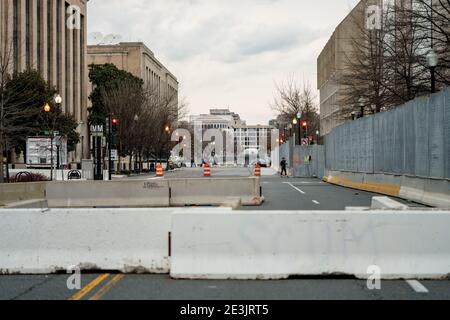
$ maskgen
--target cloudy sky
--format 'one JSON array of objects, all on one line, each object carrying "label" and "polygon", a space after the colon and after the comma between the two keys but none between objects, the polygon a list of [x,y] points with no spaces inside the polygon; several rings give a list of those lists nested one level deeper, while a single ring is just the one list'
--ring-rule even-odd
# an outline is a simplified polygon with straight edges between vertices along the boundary
[{"label": "cloudy sky", "polygon": [[266,124],[274,115],[269,105],[273,99],[275,85],[290,77],[310,82],[315,90],[317,81],[316,62],[317,57],[335,28],[355,4],[356,0],[125,0],[91,0],[89,4],[89,32],[100,32],[104,34],[120,34],[124,41],[142,41],[154,52],[158,59],[176,75],[180,83],[180,96],[186,98],[191,114],[208,113],[209,108],[229,108],[238,113],[250,124]]}]

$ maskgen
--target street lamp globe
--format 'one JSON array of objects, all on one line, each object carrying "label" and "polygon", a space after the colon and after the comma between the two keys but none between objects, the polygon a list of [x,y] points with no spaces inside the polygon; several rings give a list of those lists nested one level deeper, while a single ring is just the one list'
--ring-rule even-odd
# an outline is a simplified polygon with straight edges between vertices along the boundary
[{"label": "street lamp globe", "polygon": [[293,124],[296,125],[298,124],[298,121],[296,117],[294,120],[293,118]]},{"label": "street lamp globe", "polygon": [[427,55],[426,57],[428,66],[431,68],[435,68],[438,64],[438,57],[434,49],[431,49]]},{"label": "street lamp globe", "polygon": [[62,102],[62,98],[60,94],[57,94],[54,99],[56,104],[60,105]]},{"label": "street lamp globe", "polygon": [[301,119],[302,117],[302,112],[301,111],[297,113],[297,119]]},{"label": "street lamp globe", "polygon": [[46,103],[44,106],[43,110],[45,111],[43,112],[49,113],[51,111],[51,107],[50,107],[49,103]]},{"label": "street lamp globe", "polygon": [[135,115],[134,120],[135,122],[139,121],[139,116],[137,115]]}]

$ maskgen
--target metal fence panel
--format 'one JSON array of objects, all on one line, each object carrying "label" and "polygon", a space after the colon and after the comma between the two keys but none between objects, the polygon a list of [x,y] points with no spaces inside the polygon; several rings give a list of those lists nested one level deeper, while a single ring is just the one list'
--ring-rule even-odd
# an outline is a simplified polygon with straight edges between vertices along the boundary
[{"label": "metal fence panel", "polygon": [[410,175],[415,175],[415,163],[416,165],[415,156],[415,144],[416,138],[415,117],[415,112],[414,101],[407,104],[403,113],[405,126],[404,127],[405,133],[404,137],[405,141],[404,146],[404,173]]},{"label": "metal fence panel", "polygon": [[444,141],[444,101],[445,103],[444,95],[433,95],[429,101],[429,124],[428,122],[429,129],[429,163],[430,169],[429,176],[435,178],[444,178],[445,174]]},{"label": "metal fence panel", "polygon": [[325,165],[328,170],[374,173],[404,174],[436,178],[450,178],[450,88],[444,91],[428,97],[421,97],[393,110],[347,123],[334,129],[325,139]]},{"label": "metal fence panel", "polygon": [[415,121],[414,125],[416,130],[415,153],[415,169],[415,175],[425,177],[429,177],[429,147],[428,143],[429,139],[428,125],[429,121],[428,119],[429,115],[428,108],[428,99],[423,98],[419,98],[416,102],[414,108],[415,117]]},{"label": "metal fence panel", "polygon": [[444,152],[446,160],[446,171],[445,169],[446,174],[445,175],[447,179],[450,179],[450,90],[447,90],[444,95],[445,100],[444,101],[444,139],[445,143],[444,144]]}]

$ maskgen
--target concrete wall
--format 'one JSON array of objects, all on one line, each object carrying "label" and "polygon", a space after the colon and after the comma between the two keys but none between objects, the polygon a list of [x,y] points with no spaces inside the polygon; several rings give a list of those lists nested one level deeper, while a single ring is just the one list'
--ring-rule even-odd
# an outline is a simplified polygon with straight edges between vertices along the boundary
[{"label": "concrete wall", "polygon": [[174,215],[172,230],[173,236],[172,249],[171,276],[175,278],[196,279],[282,279],[292,276],[316,276],[338,274],[353,275],[359,278],[368,278],[368,267],[375,265],[381,267],[381,277],[385,279],[421,278],[438,279],[450,275],[450,211],[436,212],[431,211],[401,212],[380,211],[376,212],[361,212],[348,213],[338,212],[292,212],[242,213],[207,215],[194,214]]}]

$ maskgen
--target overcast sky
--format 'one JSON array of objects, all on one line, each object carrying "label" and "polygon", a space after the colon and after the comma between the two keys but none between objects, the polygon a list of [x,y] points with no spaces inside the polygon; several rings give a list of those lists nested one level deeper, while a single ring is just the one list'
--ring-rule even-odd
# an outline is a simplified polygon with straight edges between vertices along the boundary
[{"label": "overcast sky", "polygon": [[89,33],[98,32],[105,34],[120,34],[124,41],[142,41],[153,51],[158,59],[177,77],[180,84],[180,97],[186,97],[191,114],[208,113],[209,108],[228,108],[237,113],[250,124],[265,124],[275,116],[269,106],[273,99],[275,83],[279,83],[291,76],[310,82],[315,90],[317,86],[316,58],[338,24],[349,12],[356,2],[355,0],[125,0],[91,0],[89,4]]}]

